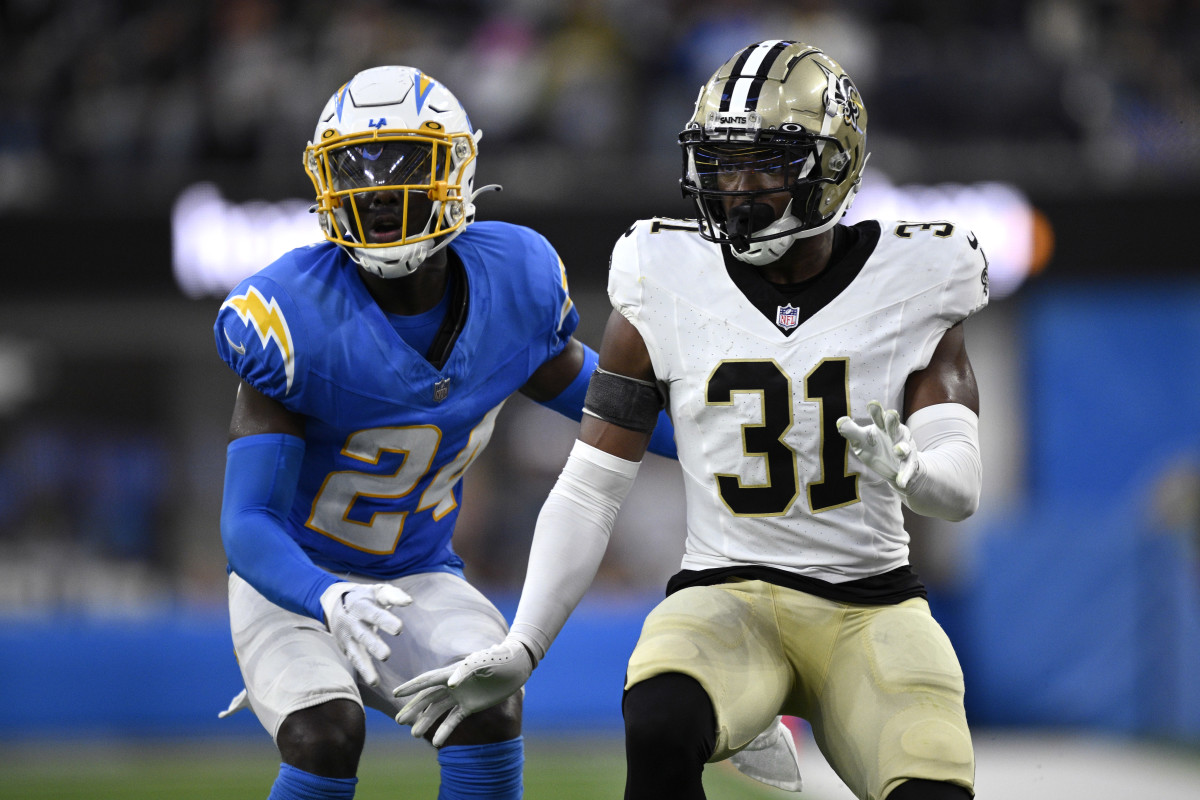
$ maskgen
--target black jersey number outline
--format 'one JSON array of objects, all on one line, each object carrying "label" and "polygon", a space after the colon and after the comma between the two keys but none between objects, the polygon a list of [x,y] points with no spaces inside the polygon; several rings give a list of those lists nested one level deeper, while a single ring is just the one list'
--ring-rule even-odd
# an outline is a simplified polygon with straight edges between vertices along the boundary
[{"label": "black jersey number outline", "polygon": [[[783,440],[794,424],[791,378],[774,359],[724,360],[712,371],[706,386],[706,405],[733,405],[735,394],[759,394],[761,422],[742,424],[741,431],[743,454],[748,458],[765,459],[766,483],[746,485],[737,474],[715,474],[718,492],[723,502],[735,516],[780,516],[788,513],[799,494],[800,483],[795,453]],[[805,376],[805,400],[820,405],[820,477],[806,486],[811,513],[818,513],[858,502],[858,475],[848,471],[848,443],[836,431],[836,419],[848,413],[848,360],[844,358],[825,359]]]},{"label": "black jersey number outline", "polygon": [[894,230],[894,234],[900,238],[910,239],[914,230],[930,232],[935,236],[941,238],[948,238],[954,233],[954,225],[946,221],[935,221],[933,222],[901,222]]}]

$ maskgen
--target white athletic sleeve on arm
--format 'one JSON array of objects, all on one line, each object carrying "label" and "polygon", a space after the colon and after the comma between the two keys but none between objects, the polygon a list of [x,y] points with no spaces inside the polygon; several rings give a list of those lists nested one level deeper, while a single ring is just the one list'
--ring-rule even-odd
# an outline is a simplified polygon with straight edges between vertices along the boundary
[{"label": "white athletic sleeve on arm", "polygon": [[972,515],[978,508],[982,485],[982,469],[978,433],[978,416],[960,403],[939,403],[916,410],[906,422],[919,456],[916,471],[903,495],[905,504],[916,513],[952,521],[959,521]]},{"label": "white athletic sleeve on arm", "polygon": [[530,649],[536,663],[540,661],[593,580],[605,552],[618,511],[636,476],[640,463],[622,459],[577,440],[564,468],[541,510],[535,528],[524,587],[510,633]]}]

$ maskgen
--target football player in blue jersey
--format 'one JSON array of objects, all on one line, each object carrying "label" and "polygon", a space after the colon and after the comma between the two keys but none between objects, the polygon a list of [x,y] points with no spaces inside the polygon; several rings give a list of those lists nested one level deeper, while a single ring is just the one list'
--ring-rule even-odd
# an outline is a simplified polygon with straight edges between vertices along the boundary
[{"label": "football player in blue jersey", "polygon": [[[229,564],[229,605],[233,642],[246,688],[229,710],[249,705],[273,738],[283,760],[269,798],[287,800],[353,797],[365,734],[365,705],[395,716],[401,705],[390,689],[428,670],[447,665],[505,638],[508,625],[495,607],[465,579],[451,540],[462,497],[462,476],[487,444],[503,402],[516,390],[578,421],[597,354],[571,337],[578,321],[561,260],[546,239],[525,227],[475,219],[475,170],[479,137],[457,99],[443,85],[413,67],[383,66],[361,72],[329,98],[304,156],[325,241],[291,251],[235,287],[219,310],[214,332],[219,355],[241,378],[230,427],[221,529]],[[442,798],[520,798],[522,790],[521,698],[519,694],[461,724],[438,749]],[[663,422],[652,450],[674,457],[671,426]]]}]

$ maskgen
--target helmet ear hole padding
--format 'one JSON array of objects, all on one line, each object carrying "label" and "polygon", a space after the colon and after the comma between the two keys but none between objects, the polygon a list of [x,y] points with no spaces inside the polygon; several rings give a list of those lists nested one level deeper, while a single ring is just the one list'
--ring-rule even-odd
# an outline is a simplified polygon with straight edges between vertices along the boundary
[{"label": "helmet ear hole padding", "polygon": [[[682,192],[696,203],[703,238],[731,246],[737,258],[760,265],[776,260],[798,239],[818,234],[836,225],[852,205],[867,160],[866,141],[867,112],[857,89],[843,69],[816,47],[797,42],[769,40],[743,48],[717,70],[699,92],[692,117],[678,138],[683,152]],[[732,234],[720,208],[730,196],[751,200],[755,192],[730,189],[715,179],[715,160],[696,157],[707,149],[738,144],[763,152],[763,164],[776,164],[788,177],[791,201],[780,218],[752,232]],[[788,171],[801,154],[807,154],[802,167]]]},{"label": "helmet ear hole padding", "polygon": [[[370,273],[389,278],[412,274],[431,254],[446,246],[474,220],[474,177],[480,132],[472,129],[464,108],[446,87],[413,67],[385,66],[361,71],[329,98],[305,153],[304,166],[317,194],[313,211],[318,214],[324,238],[342,247],[354,261]],[[407,174],[398,182],[371,180],[357,186],[335,186],[332,156],[343,148],[387,146],[402,143],[429,148],[429,167],[421,174]],[[355,202],[374,192],[405,192],[399,241],[372,243],[362,225]],[[410,220],[409,192],[429,198],[427,218]]]}]

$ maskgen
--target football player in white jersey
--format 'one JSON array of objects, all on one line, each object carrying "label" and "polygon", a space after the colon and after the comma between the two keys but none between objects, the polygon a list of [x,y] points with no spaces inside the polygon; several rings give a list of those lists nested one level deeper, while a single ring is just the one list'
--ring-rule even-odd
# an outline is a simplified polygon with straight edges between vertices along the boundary
[{"label": "football player in white jersey", "polygon": [[467,715],[499,701],[523,685],[594,577],[621,502],[632,484],[658,409],[665,403],[675,425],[687,505],[686,553],[663,602],[649,614],[629,663],[623,704],[628,768],[626,798],[701,798],[704,764],[732,757],[747,772],[777,786],[799,789],[797,761],[777,718],[791,714],[808,720],[821,751],[856,796],[873,800],[960,800],[973,796],[974,756],[963,705],[964,679],[951,643],[930,614],[924,588],[910,565],[901,504],[923,515],[958,521],[975,512],[981,489],[977,386],[965,347],[962,323],[987,303],[987,262],[973,234],[950,221],[866,221],[851,227],[839,223],[857,191],[866,159],[866,110],[854,84],[841,67],[815,46],[770,40],[743,48],[704,85],[680,141],[684,155],[683,190],[695,200],[698,221],[646,220],[633,225],[613,250],[608,291],[614,307],[589,389],[579,439],[538,520],[522,598],[510,633],[499,645],[397,688],[411,699],[398,718],[443,738]]}]

